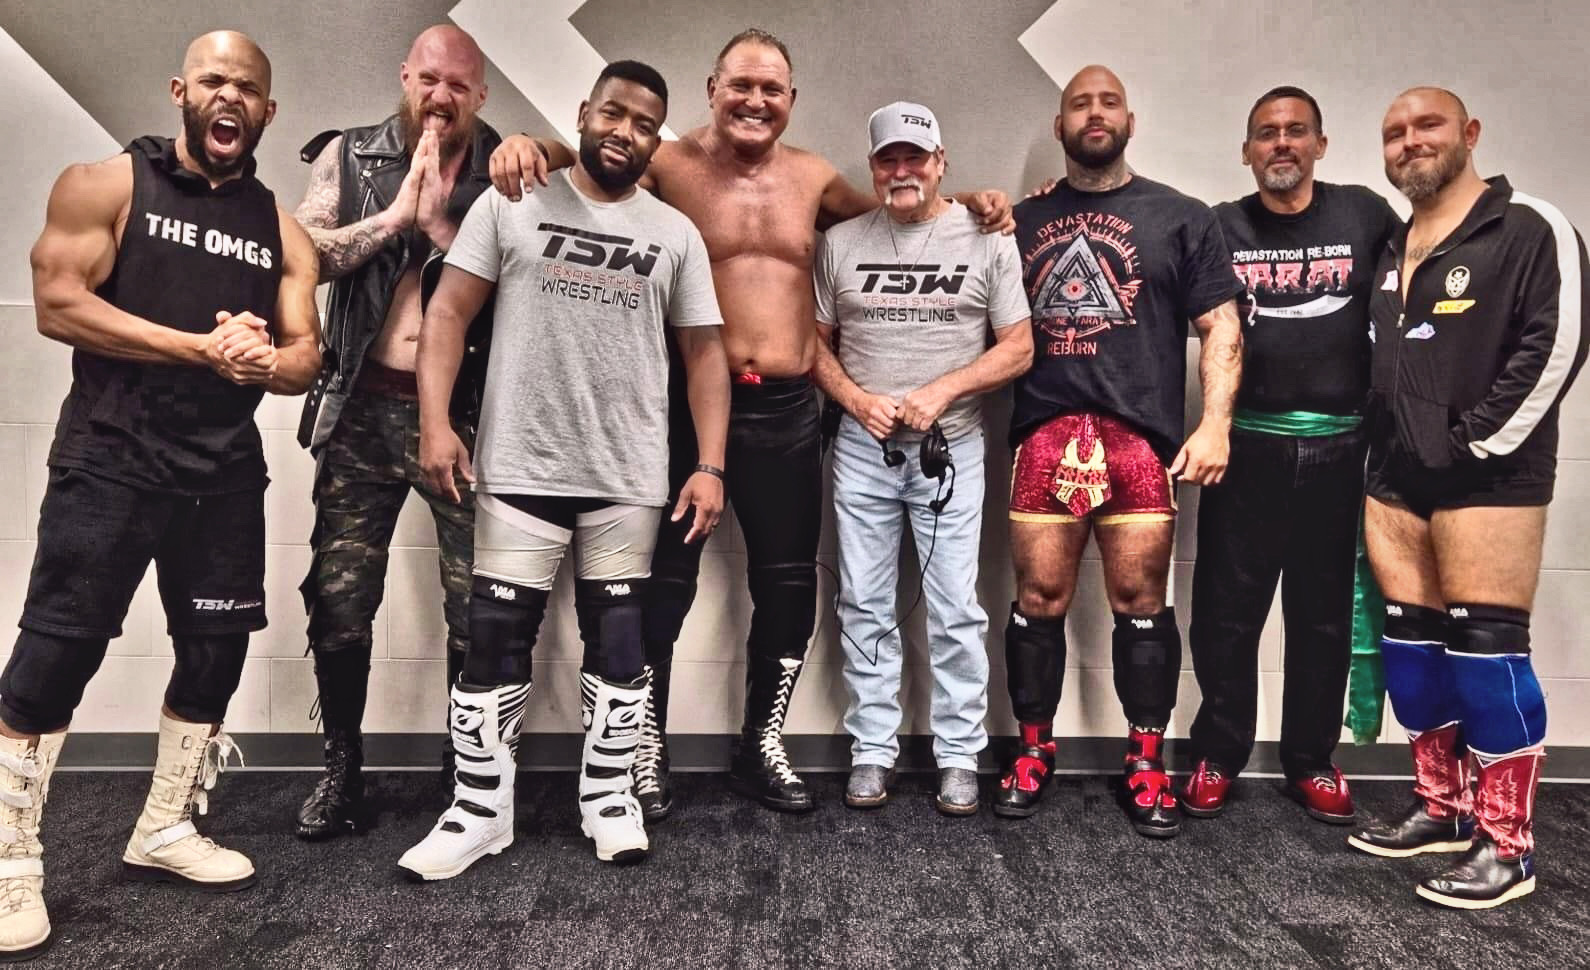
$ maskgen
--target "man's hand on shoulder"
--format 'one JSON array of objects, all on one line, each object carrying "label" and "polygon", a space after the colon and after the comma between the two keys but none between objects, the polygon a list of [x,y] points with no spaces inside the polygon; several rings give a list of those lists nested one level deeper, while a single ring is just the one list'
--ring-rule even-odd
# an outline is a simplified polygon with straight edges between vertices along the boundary
[{"label": "man's hand on shoulder", "polygon": [[999,233],[1008,235],[1014,232],[1015,224],[1012,205],[1007,194],[998,190],[981,190],[956,197],[967,206],[976,218],[984,234]]},{"label": "man's hand on shoulder", "polygon": [[489,160],[489,173],[494,188],[512,202],[518,202],[524,195],[533,193],[537,185],[544,186],[549,185],[549,174],[553,169],[571,166],[574,161],[573,153],[559,142],[545,142],[522,133],[507,136],[492,153]]}]

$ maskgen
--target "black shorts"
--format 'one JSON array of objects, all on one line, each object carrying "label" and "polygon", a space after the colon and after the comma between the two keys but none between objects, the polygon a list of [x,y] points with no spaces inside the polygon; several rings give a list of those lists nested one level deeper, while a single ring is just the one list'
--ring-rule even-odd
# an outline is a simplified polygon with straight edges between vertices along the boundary
[{"label": "black shorts", "polygon": [[1366,494],[1381,501],[1403,505],[1422,519],[1429,519],[1435,510],[1474,507],[1528,507],[1548,505],[1553,498],[1556,462],[1554,452],[1530,447],[1526,447],[1510,455],[1459,461],[1444,469],[1430,469],[1405,460],[1384,447],[1371,447],[1367,462]]},{"label": "black shorts", "polygon": [[152,559],[156,565],[159,592],[172,636],[250,632],[266,627],[264,599],[264,494],[263,489],[196,497],[146,491],[76,469],[52,468],[40,515],[37,548],[20,626],[34,632],[73,638],[111,638],[119,636],[130,603]]}]

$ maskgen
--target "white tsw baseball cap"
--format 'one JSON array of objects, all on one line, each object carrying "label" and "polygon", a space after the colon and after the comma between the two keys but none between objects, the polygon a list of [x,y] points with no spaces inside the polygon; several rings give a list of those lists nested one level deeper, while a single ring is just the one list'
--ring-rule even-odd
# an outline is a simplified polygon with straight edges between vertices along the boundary
[{"label": "white tsw baseball cap", "polygon": [[932,151],[942,148],[941,134],[937,118],[931,110],[921,104],[899,101],[888,105],[874,112],[869,119],[870,155],[874,155],[887,145],[904,142]]}]

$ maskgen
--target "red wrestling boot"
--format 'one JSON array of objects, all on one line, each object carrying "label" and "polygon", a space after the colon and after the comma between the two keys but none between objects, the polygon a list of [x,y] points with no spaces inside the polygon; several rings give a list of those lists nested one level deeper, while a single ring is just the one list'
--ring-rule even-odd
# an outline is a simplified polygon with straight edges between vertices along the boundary
[{"label": "red wrestling boot", "polygon": [[1011,818],[1026,818],[1035,813],[1045,784],[1052,778],[1055,766],[1056,743],[1053,739],[1051,725],[1029,724],[1023,722],[1020,726],[1020,748],[1010,768],[1003,777],[993,799],[993,812],[999,816]]}]

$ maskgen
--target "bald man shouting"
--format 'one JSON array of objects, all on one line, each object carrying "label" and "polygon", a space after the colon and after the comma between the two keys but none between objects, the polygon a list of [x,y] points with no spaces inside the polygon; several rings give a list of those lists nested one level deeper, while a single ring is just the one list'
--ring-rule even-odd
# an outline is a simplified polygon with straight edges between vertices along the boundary
[{"label": "bald man shouting", "polygon": [[[487,162],[500,137],[476,115],[487,98],[484,56],[470,35],[452,25],[429,27],[416,38],[399,72],[402,94],[398,112],[376,125],[322,133],[305,146],[302,157],[313,162],[310,184],[296,214],[320,252],[322,281],[331,281],[324,366],[305,402],[298,440],[316,456],[314,554],[302,588],[309,616],[309,647],[314,656],[324,738],[326,771],[297,814],[296,833],[306,839],[325,839],[363,826],[362,725],[372,645],[372,622],[382,600],[389,546],[400,510],[412,489],[428,503],[435,523],[447,630],[448,686],[454,680],[469,642],[468,615],[473,554],[473,500],[463,473],[456,484],[457,500],[426,487],[418,465],[419,423],[415,372],[423,279],[433,286],[462,218],[488,183]],[[474,439],[492,313],[490,301],[475,320],[450,412],[455,428],[466,443]]]},{"label": "bald man shouting", "polygon": [[254,175],[253,150],[274,114],[269,60],[242,34],[216,31],[194,40],[169,91],[182,119],[179,138],[139,137],[114,159],[68,167],[51,190],[44,229],[31,254],[38,330],[73,348],[73,383],[60,413],[38,528],[38,546],[15,647],[0,680],[0,960],[23,959],[50,944],[39,830],[45,794],[71,718],[153,559],[176,660],[161,711],[153,787],[122,857],[126,877],[224,891],[248,888],[256,881],[251,860],[196,833],[194,821],[233,746],[220,725],[240,680],[250,632],[264,627],[264,455],[253,415],[264,393],[302,394],[319,366],[315,252],[308,238]]},{"label": "bald man shouting", "polygon": [[[1106,593],[1115,618],[1112,646],[1115,687],[1129,726],[1122,800],[1132,825],[1142,835],[1167,838],[1179,832],[1182,814],[1162,760],[1163,737],[1177,694],[1181,641],[1167,593],[1178,478],[1201,486],[1219,482],[1227,463],[1229,433],[1241,362],[1241,334],[1234,299],[1240,292],[1216,216],[1204,204],[1131,172],[1123,155],[1136,127],[1122,82],[1105,67],[1084,68],[1065,87],[1053,131],[1065,149],[1066,178],[1049,191],[1016,206],[1017,235],[1035,332],[1035,365],[1016,385],[1010,442],[1017,448],[1010,505],[1011,537],[1018,596],[1006,628],[1007,676],[1022,743],[995,797],[996,815],[1031,816],[1054,769],[1054,724],[1066,656],[1065,615],[1075,591],[1081,554],[1092,532],[1101,553]],[[1202,422],[1183,442],[1185,351],[1189,321],[1201,337]]]}]

